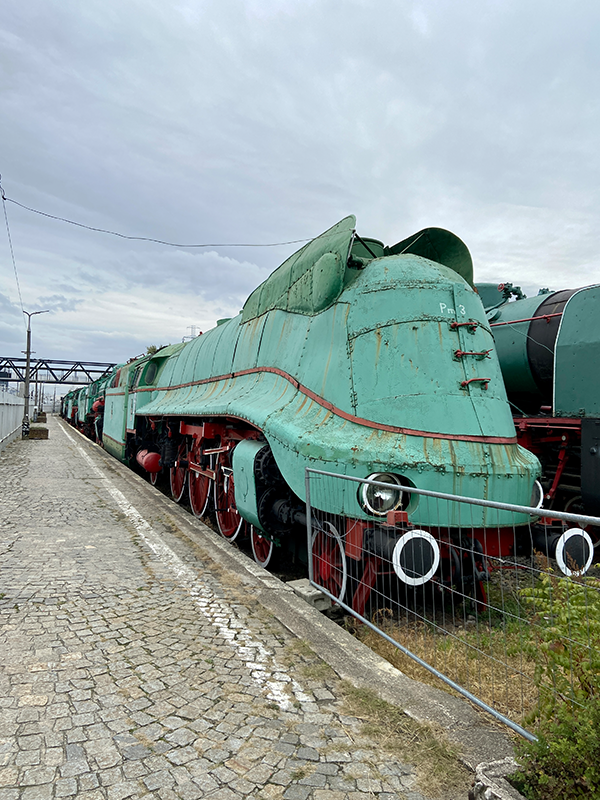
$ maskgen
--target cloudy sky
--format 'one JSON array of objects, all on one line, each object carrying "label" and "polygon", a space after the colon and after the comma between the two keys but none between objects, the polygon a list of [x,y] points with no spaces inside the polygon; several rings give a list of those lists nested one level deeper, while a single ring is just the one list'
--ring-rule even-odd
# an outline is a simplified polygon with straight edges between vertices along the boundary
[{"label": "cloudy sky", "polygon": [[[476,279],[561,288],[600,282],[599,70],[600,3],[588,0],[280,0],[3,0],[0,21],[1,142],[0,169],[5,197],[44,212],[129,235],[187,243],[272,243],[313,237],[351,212],[357,215],[359,233],[393,243],[428,225],[448,228],[463,238],[474,256]],[[192,324],[205,331],[219,318],[237,313],[250,291],[299,246],[176,248],[107,236],[48,219],[6,202],[24,309],[52,311],[32,320],[37,356],[121,362],[150,345],[180,341]],[[0,356],[17,356],[24,347],[23,315],[4,220],[0,216]]]}]

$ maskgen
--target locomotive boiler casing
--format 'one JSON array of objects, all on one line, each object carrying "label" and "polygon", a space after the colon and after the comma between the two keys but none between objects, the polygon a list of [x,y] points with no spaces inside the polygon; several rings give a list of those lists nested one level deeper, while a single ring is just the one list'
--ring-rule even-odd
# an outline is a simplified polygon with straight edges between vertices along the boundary
[{"label": "locomotive boiler casing", "polygon": [[[271,448],[284,480],[298,498],[305,500],[305,467],[310,466],[360,478],[383,471],[400,475],[408,486],[527,505],[540,468],[536,458],[518,445],[490,328],[479,297],[469,285],[462,242],[447,232],[429,229],[391,249],[369,239],[366,246],[353,244],[354,217],[349,217],[295,254],[249,297],[241,314],[165,356],[163,350],[150,382],[142,369],[128,391],[134,398],[132,430],[135,416],[147,419],[223,419],[240,421],[259,430]],[[314,490],[313,506],[352,518],[368,518],[352,483],[338,482],[338,486]],[[481,526],[515,523],[515,515],[474,506],[472,525]],[[447,519],[427,519],[414,494],[408,509],[413,523],[457,525],[459,509],[449,510]]]},{"label": "locomotive boiler casing", "polygon": [[[545,292],[533,297],[504,303],[487,309],[487,316],[494,335],[499,360],[509,399],[528,413],[537,413],[542,405],[550,407],[554,416],[600,418],[600,379],[590,367],[597,358],[600,347],[600,322],[597,317],[600,306],[600,286],[595,285],[575,290],[568,289],[555,292]],[[484,297],[489,297],[486,284]]]},{"label": "locomotive boiler casing", "polygon": [[600,352],[600,285],[551,292],[543,290],[535,297],[518,299],[510,302],[489,283],[478,286],[487,308],[487,316],[493,332],[502,372],[521,438],[526,445],[539,455],[544,466],[546,497],[555,507],[600,514],[600,378],[595,368]]}]

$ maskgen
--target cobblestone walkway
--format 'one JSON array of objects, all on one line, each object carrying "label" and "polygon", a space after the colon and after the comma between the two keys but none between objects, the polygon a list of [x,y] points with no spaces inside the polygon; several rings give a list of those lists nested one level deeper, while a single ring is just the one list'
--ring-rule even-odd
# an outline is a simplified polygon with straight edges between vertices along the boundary
[{"label": "cobblestone walkway", "polygon": [[310,659],[296,640],[249,598],[240,598],[235,587],[224,586],[217,571],[199,562],[192,545],[140,515],[140,500],[115,477],[106,461],[81,442],[78,435],[51,419],[49,441],[15,442],[0,457],[1,580],[0,595],[0,800],[43,800],[74,797],[84,800],[138,798],[236,800],[243,797],[295,800],[419,799],[412,768],[381,753],[361,736],[359,720],[345,714],[327,679],[308,677]]}]

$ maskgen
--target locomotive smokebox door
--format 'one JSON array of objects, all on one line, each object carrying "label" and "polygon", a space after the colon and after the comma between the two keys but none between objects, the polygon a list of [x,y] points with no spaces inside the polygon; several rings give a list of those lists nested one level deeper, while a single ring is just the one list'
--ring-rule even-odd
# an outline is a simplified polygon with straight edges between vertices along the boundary
[{"label": "locomotive smokebox door", "polygon": [[582,420],[581,439],[581,485],[583,506],[588,514],[595,515],[600,515],[600,419],[584,419]]}]

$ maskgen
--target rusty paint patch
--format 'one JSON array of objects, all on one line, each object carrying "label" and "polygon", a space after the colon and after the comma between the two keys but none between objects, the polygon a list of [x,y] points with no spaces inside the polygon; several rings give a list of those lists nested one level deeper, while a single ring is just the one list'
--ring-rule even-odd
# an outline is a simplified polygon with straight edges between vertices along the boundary
[{"label": "rusty paint patch", "polygon": [[375,355],[374,360],[375,366],[377,366],[379,359],[381,349],[382,339],[382,335],[381,330],[378,326],[374,332],[376,343]]}]

